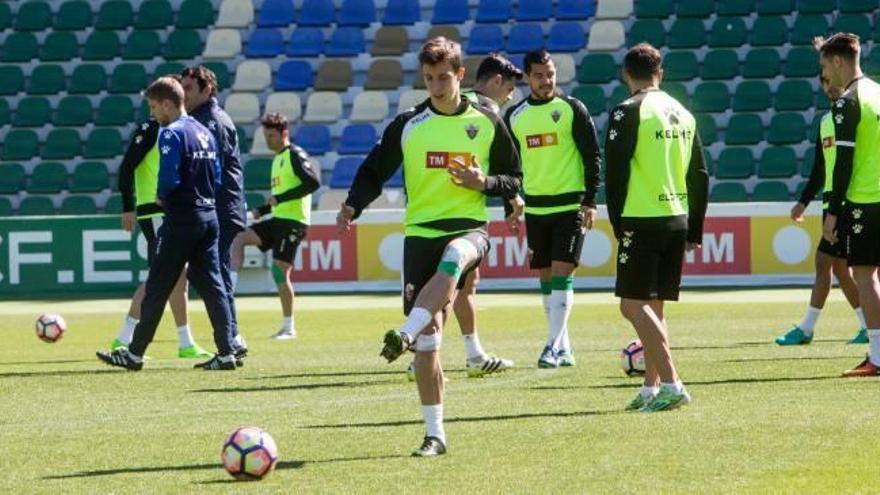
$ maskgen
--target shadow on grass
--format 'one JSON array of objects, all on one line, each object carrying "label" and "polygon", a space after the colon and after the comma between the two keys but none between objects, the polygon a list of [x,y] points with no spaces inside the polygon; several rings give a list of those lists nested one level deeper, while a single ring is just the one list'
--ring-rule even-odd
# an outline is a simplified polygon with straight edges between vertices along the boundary
[{"label": "shadow on grass", "polygon": [[803,357],[785,357],[763,358],[745,358],[721,360],[721,362],[737,363],[760,362],[789,361],[794,361],[807,360],[811,361],[818,360],[828,360],[851,359],[858,359],[858,356],[821,356],[815,357],[805,356]]},{"label": "shadow on grass", "polygon": [[308,390],[326,388],[347,388],[369,386],[383,385],[393,383],[399,383],[399,380],[381,380],[379,381],[356,381],[336,382],[320,383],[300,384],[265,387],[267,386],[244,387],[215,388],[190,390],[194,393],[219,393],[242,392],[262,392],[281,391]]},{"label": "shadow on grass", "polygon": [[[69,376],[81,376],[105,374],[126,374],[128,371],[121,369],[112,369],[108,368],[104,369],[98,369],[88,370],[56,370],[37,372],[10,372],[0,373],[0,379],[7,378],[27,378],[32,377]],[[136,373],[151,373],[167,371],[179,371],[179,368],[152,368],[142,370]]]},{"label": "shadow on grass", "polygon": [[[540,413],[526,413],[511,415],[503,415],[472,417],[459,417],[445,418],[443,423],[463,423],[497,421],[503,421],[525,419],[583,417],[598,416],[614,414],[621,414],[622,410],[591,411],[554,412]],[[404,421],[392,421],[382,422],[360,423],[322,424],[301,426],[300,428],[309,429],[334,429],[368,427],[392,427],[399,426],[420,425],[424,424],[422,420],[406,420]]]},{"label": "shadow on grass", "polygon": [[308,378],[331,377],[362,376],[398,375],[401,375],[405,372],[401,369],[396,370],[378,371],[356,371],[326,372],[302,373],[279,375],[256,377],[248,377],[247,380],[285,379],[294,378]]},{"label": "shadow on grass", "polygon": [[91,362],[93,363],[96,361],[93,359],[70,359],[66,360],[56,360],[34,361],[5,362],[0,362],[0,366],[27,365],[61,364],[78,363],[87,363]]},{"label": "shadow on grass", "polygon": [[[697,381],[685,380],[685,386],[702,386],[736,384],[778,383],[783,382],[817,381],[832,380],[841,380],[840,376],[815,376],[811,377],[788,377],[766,378],[740,378],[704,381]],[[615,384],[594,385],[587,388],[595,389],[613,389],[638,387],[638,384],[630,383],[619,383]]]}]

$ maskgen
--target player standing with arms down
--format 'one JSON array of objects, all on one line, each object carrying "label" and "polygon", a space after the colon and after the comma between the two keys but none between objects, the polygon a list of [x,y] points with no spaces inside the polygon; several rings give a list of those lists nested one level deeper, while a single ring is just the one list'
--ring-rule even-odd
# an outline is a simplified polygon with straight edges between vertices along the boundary
[{"label": "player standing with arms down", "polygon": [[592,228],[597,214],[595,198],[599,183],[601,158],[596,130],[589,112],[580,101],[557,93],[555,65],[549,53],[543,49],[527,53],[524,58],[524,68],[531,92],[529,96],[508,110],[504,118],[522,158],[527,242],[530,252],[530,268],[538,270],[545,311],[548,319],[548,337],[537,363],[540,368],[576,365],[570,342],[568,323],[573,304],[573,274],[578,265],[586,230]]},{"label": "player standing with arms down", "polygon": [[708,173],[694,118],[678,101],[659,89],[663,74],[660,51],[643,42],[629,50],[624,59],[623,78],[632,95],[613,109],[605,145],[607,206],[610,220],[619,243],[615,294],[621,298],[621,313],[634,327],[645,348],[646,374],[643,389],[625,409],[651,412],[674,409],[688,403],[691,399],[679,378],[672,360],[664,311],[664,302],[678,300],[684,253],[700,245],[708,198]]},{"label": "player standing with arms down", "polygon": [[414,348],[416,380],[426,429],[425,441],[412,455],[433,456],[446,453],[446,440],[443,425],[443,376],[439,354],[447,307],[469,272],[477,267],[489,248],[487,230],[488,214],[486,195],[511,198],[519,189],[521,176],[519,160],[509,134],[497,116],[461,96],[460,84],[464,75],[460,44],[440,37],[426,41],[418,56],[421,71],[430,94],[428,100],[398,115],[389,125],[358,171],[348,196],[337,217],[338,229],[343,232],[381,192],[382,186],[402,164],[408,201],[405,216],[403,286],[404,312],[409,317],[399,331],[391,330],[386,333],[381,354],[391,363],[409,348]]}]

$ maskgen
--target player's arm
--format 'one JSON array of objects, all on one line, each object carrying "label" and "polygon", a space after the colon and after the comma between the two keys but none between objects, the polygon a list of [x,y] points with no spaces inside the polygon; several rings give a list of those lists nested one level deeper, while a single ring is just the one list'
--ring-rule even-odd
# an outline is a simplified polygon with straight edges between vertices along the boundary
[{"label": "player's arm", "polygon": [[829,214],[837,216],[841,211],[852,176],[853,170],[853,160],[857,126],[860,119],[860,109],[857,99],[850,97],[840,98],[832,107],[832,116],[834,123],[836,147],[836,157],[832,185],[832,190],[828,197]]},{"label": "player's arm", "polygon": [[118,188],[121,195],[123,207],[123,212],[131,212],[135,210],[134,183],[134,174],[135,170],[156,143],[159,127],[159,123],[152,119],[138,126],[132,136],[119,168],[118,175]]},{"label": "player's arm", "polygon": [[702,144],[700,138],[699,133],[695,131],[692,146],[690,162],[686,176],[686,181],[688,204],[688,236],[687,241],[694,244],[701,244],[705,217],[708,205],[709,177]]},{"label": "player's arm", "polygon": [[401,141],[403,128],[409,116],[403,113],[393,120],[386,129],[381,139],[373,148],[363,162],[357,172],[344,204],[348,206],[354,210],[352,219],[357,218],[365,208],[381,194],[383,184],[393,176],[403,161],[403,153]]},{"label": "player's arm", "polygon": [[[484,192],[487,196],[493,196],[502,197],[507,199],[511,198],[519,192],[522,182],[522,171],[519,154],[514,140],[511,136],[506,125],[495,114],[488,114],[495,125],[494,137],[490,147],[489,168],[488,175],[485,179]],[[505,202],[505,211],[510,205]]]},{"label": "player's arm", "polygon": [[584,197],[581,204],[592,208],[596,208],[596,195],[600,180],[601,155],[598,142],[597,132],[593,121],[587,109],[582,102],[573,98],[566,98],[574,113],[574,118],[572,124],[572,135],[583,162],[584,172]]},{"label": "player's arm", "polygon": [[311,194],[320,187],[320,179],[319,174],[311,163],[307,154],[300,148],[289,148],[288,150],[292,171],[300,180],[302,184],[274,196],[275,201],[278,203],[299,199]]},{"label": "player's arm", "polygon": [[621,237],[621,216],[626,201],[631,162],[636,146],[639,122],[639,101],[628,105],[620,104],[612,110],[605,142],[605,152],[606,166],[605,177],[606,199],[609,218],[617,238]]},{"label": "player's arm", "polygon": [[[182,160],[182,148],[181,136],[176,132],[170,129],[160,131],[158,144],[159,148],[159,171],[157,197],[164,201],[181,182],[180,168]],[[215,174],[215,182],[217,181],[219,174]]]},{"label": "player's arm", "polygon": [[814,156],[814,165],[807,183],[800,197],[798,202],[806,208],[822,187],[825,181],[825,160],[823,150],[823,145],[820,132],[817,128]]}]

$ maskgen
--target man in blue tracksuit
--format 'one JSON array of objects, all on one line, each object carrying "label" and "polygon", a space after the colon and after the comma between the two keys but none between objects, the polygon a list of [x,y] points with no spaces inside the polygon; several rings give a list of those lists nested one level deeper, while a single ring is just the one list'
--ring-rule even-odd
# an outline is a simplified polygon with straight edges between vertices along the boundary
[{"label": "man in blue tracksuit", "polygon": [[204,300],[214,331],[214,339],[219,353],[206,362],[195,366],[209,370],[234,370],[236,365],[231,336],[231,316],[225,285],[221,275],[218,248],[219,226],[215,203],[215,195],[221,184],[221,167],[215,139],[207,128],[185,113],[183,88],[175,78],[162,77],[150,85],[144,93],[149,102],[151,113],[161,125],[158,143],[160,155],[157,201],[166,213],[165,221],[159,230],[154,262],[151,264],[141,308],[141,316],[128,349],[121,348],[108,353],[98,352],[97,357],[108,364],[136,371],[142,369],[144,352],[154,336],[169,296],[183,268],[189,263],[189,278]]},{"label": "man in blue tracksuit", "polygon": [[236,353],[240,358],[247,353],[246,345],[239,333],[234,298],[235,276],[230,267],[230,251],[232,243],[237,234],[246,229],[246,206],[244,197],[243,176],[237,130],[230,117],[220,106],[216,96],[219,88],[216,76],[213,71],[204,66],[186,68],[181,74],[181,84],[184,90],[185,107],[190,116],[209,129],[217,142],[222,168],[222,182],[217,194],[217,214],[220,228],[218,244],[221,272],[227,293],[232,319],[231,329]]}]

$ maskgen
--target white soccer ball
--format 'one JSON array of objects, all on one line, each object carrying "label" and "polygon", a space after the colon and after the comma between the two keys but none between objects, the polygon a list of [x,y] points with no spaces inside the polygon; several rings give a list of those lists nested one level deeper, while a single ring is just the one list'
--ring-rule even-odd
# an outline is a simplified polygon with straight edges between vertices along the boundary
[{"label": "white soccer ball", "polygon": [[223,467],[230,475],[239,480],[246,480],[253,481],[260,480],[272,473],[278,463],[278,451],[275,441],[268,433],[257,427],[243,427],[235,430],[228,436],[223,445],[221,453],[221,459]]},{"label": "white soccer ball", "polygon": [[620,355],[620,364],[621,368],[627,376],[639,376],[645,374],[645,362],[644,349],[640,340],[633,340],[624,347]]},{"label": "white soccer ball", "polygon": [[38,338],[43,341],[49,343],[57,342],[65,333],[67,328],[65,320],[60,315],[54,314],[44,314],[39,316],[35,323],[35,332]]}]

